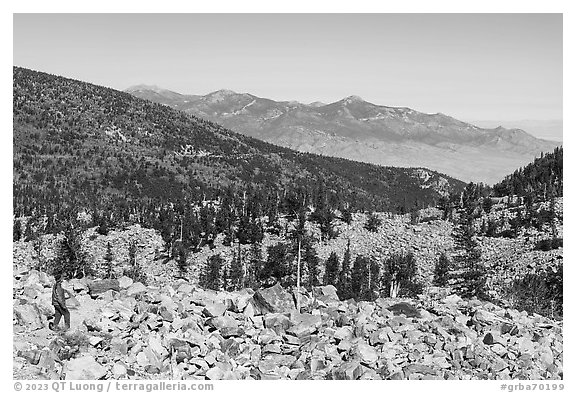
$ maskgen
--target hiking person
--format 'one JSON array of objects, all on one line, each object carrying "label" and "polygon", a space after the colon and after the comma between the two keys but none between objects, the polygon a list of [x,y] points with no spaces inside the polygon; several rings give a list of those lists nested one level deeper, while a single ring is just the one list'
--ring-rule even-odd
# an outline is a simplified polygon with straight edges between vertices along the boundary
[{"label": "hiking person", "polygon": [[70,313],[66,305],[66,293],[62,287],[62,277],[61,273],[57,273],[54,275],[55,279],[55,283],[53,287],[52,294],[52,303],[54,307],[55,311],[54,321],[49,323],[49,329],[55,331],[59,329],[58,325],[62,316],[64,316],[65,326],[64,330],[68,330],[70,327]]}]

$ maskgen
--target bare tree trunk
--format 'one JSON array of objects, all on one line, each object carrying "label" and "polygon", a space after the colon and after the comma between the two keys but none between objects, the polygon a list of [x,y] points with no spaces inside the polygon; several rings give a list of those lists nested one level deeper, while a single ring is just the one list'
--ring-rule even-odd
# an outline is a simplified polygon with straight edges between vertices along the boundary
[{"label": "bare tree trunk", "polygon": [[400,286],[399,280],[398,282],[396,279],[397,278],[393,278],[390,285],[390,297],[393,298],[397,298]]}]

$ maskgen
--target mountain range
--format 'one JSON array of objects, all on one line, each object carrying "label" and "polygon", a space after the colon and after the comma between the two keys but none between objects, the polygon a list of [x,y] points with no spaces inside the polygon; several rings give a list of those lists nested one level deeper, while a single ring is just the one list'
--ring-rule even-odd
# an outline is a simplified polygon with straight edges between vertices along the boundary
[{"label": "mountain range", "polygon": [[295,101],[276,101],[246,93],[239,93],[229,90],[220,90],[204,95],[185,95],[154,86],[138,85],[124,90],[135,96],[172,107],[218,123],[234,131],[278,145],[301,151],[387,166],[408,167],[425,167],[462,180],[493,184],[517,168],[527,164],[542,152],[551,151],[562,143],[535,138],[521,129],[483,128],[464,122],[440,113],[428,114],[404,107],[392,107],[373,104],[357,96],[351,96],[329,104],[318,102],[306,104]]},{"label": "mountain range", "polygon": [[124,206],[127,216],[144,208],[157,212],[160,206],[193,203],[216,199],[230,193],[245,203],[244,193],[258,196],[266,204],[275,206],[301,192],[312,194],[317,190],[343,205],[355,210],[375,209],[386,211],[434,204],[439,198],[462,188],[462,182],[430,170],[385,167],[331,157],[302,153],[233,132],[215,123],[116,90],[14,66],[13,75],[13,142],[14,212],[21,216],[42,214],[48,209],[67,210],[73,207],[91,207],[93,211]]}]

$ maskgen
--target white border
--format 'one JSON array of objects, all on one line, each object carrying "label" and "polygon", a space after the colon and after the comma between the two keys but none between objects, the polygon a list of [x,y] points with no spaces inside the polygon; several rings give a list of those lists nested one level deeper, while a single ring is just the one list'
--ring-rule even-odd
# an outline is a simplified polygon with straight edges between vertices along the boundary
[{"label": "white border", "polygon": [[[488,0],[473,2],[451,0],[435,1],[429,0],[384,2],[358,0],[352,1],[329,1],[293,0],[280,3],[271,1],[255,0],[184,2],[166,0],[160,1],[134,1],[106,0],[90,3],[79,1],[49,1],[34,0],[30,1],[14,1],[3,3],[0,26],[3,54],[1,88],[3,123],[1,138],[2,179],[4,191],[1,195],[4,208],[0,212],[3,263],[1,272],[5,285],[1,286],[2,307],[8,315],[12,306],[8,302],[12,286],[7,284],[12,276],[12,250],[11,243],[12,221],[12,128],[11,124],[12,90],[12,13],[94,12],[115,13],[137,12],[154,13],[189,12],[263,13],[272,12],[323,13],[327,12],[346,13],[414,13],[564,13],[564,127],[566,131],[563,140],[569,152],[566,158],[565,171],[565,223],[564,234],[566,246],[564,259],[568,262],[564,265],[566,282],[565,291],[565,332],[574,332],[572,303],[573,293],[570,278],[574,277],[573,254],[570,240],[573,234],[572,225],[574,216],[573,199],[573,185],[571,173],[574,163],[570,153],[573,139],[572,133],[575,129],[574,114],[574,71],[576,67],[574,60],[574,43],[576,19],[571,1],[516,1]],[[408,392],[427,390],[448,392],[457,391],[481,392],[500,391],[499,386],[505,381],[389,381],[377,383],[366,381],[357,381],[348,385],[335,382],[322,381],[322,388],[337,389],[400,390]],[[283,382],[275,383],[263,381],[243,383],[223,381],[216,384],[216,391],[231,390],[238,391],[269,391],[274,388],[283,391],[293,390],[296,384]],[[573,359],[574,341],[571,334],[564,334],[564,382],[566,392],[575,391],[573,372]],[[6,389],[12,390],[12,353],[6,341],[2,357],[3,382]],[[7,319],[1,326],[2,337],[7,341],[12,337],[12,331]],[[298,388],[321,389],[318,381],[298,381]]]}]

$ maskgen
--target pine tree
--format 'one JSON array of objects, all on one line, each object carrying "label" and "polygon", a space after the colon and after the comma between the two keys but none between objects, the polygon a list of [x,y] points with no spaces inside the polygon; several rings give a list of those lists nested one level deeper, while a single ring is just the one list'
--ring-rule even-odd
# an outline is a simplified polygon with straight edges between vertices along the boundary
[{"label": "pine tree", "polygon": [[105,260],[106,278],[113,278],[113,262],[114,258],[112,250],[112,247],[110,242],[108,242],[107,245],[107,250],[104,259]]},{"label": "pine tree", "polygon": [[54,266],[55,269],[61,271],[66,277],[73,278],[85,277],[94,273],[91,265],[88,256],[83,249],[81,240],[82,228],[75,225],[71,219],[65,224],[64,237],[61,241],[57,251],[56,266]]},{"label": "pine tree", "polygon": [[24,234],[24,239],[27,241],[31,241],[35,239],[35,232],[33,228],[34,224],[34,221],[31,217],[26,223]]},{"label": "pine tree", "polygon": [[129,265],[130,267],[126,275],[131,278],[137,282],[146,283],[147,279],[139,264],[137,260],[137,247],[135,241],[131,241],[129,245],[128,252]]},{"label": "pine tree", "polygon": [[351,273],[351,285],[350,283],[352,297],[357,300],[361,300],[366,293],[369,266],[369,259],[362,255],[358,255],[355,260]]},{"label": "pine tree", "polygon": [[250,255],[246,270],[246,281],[245,286],[255,289],[259,287],[259,279],[264,263],[260,244],[255,243],[251,245],[249,255]]},{"label": "pine tree", "polygon": [[13,225],[13,241],[15,242],[20,240],[22,236],[22,230],[21,221],[17,219],[15,219]]},{"label": "pine tree", "polygon": [[490,213],[493,205],[492,199],[489,197],[485,197],[484,199],[483,197],[482,207],[485,213],[488,214]]},{"label": "pine tree", "polygon": [[98,229],[97,230],[98,234],[106,236],[109,233],[110,221],[109,217],[105,211],[102,215],[95,216],[95,220],[97,220]]},{"label": "pine tree", "polygon": [[416,261],[412,253],[395,253],[388,257],[384,262],[384,273],[382,276],[384,286],[387,290],[390,297],[395,298],[400,294],[402,289],[409,289],[416,284],[413,282],[417,269]]},{"label": "pine tree", "polygon": [[239,243],[237,252],[235,252],[230,266],[230,271],[229,275],[230,283],[230,290],[238,290],[244,288],[244,271],[243,266],[241,249]]},{"label": "pine tree", "polygon": [[548,220],[547,220],[551,230],[551,234],[553,240],[558,238],[558,234],[556,226],[557,215],[556,208],[556,199],[555,197],[551,197],[549,201],[549,207]]},{"label": "pine tree", "polygon": [[352,296],[351,285],[351,261],[350,240],[348,240],[346,250],[342,262],[342,267],[338,279],[338,284],[337,289],[339,298],[344,300],[348,299]]},{"label": "pine tree", "polygon": [[225,264],[224,259],[218,254],[213,254],[208,260],[204,268],[201,273],[199,282],[202,287],[209,289],[218,290],[222,289],[224,279],[222,270]]},{"label": "pine tree", "polygon": [[307,237],[303,243],[304,247],[303,246],[304,251],[303,260],[306,265],[307,270],[308,274],[308,287],[309,289],[320,284],[319,279],[319,266],[320,262],[315,249],[312,244],[311,240]]},{"label": "pine tree", "polygon": [[341,215],[342,213],[342,221],[349,225],[350,224],[351,224],[353,218],[352,216],[352,212],[350,208],[346,207],[347,208],[342,208]]},{"label": "pine tree", "polygon": [[188,269],[188,262],[187,260],[189,252],[187,247],[186,246],[183,242],[179,242],[179,243],[176,247],[176,258],[177,264],[179,271],[182,275],[186,274]]},{"label": "pine tree", "polygon": [[263,283],[270,285],[274,283],[279,283],[283,285],[290,286],[296,284],[293,276],[291,267],[293,256],[290,249],[291,249],[290,245],[285,243],[279,243],[268,247],[268,257],[263,269],[261,270],[259,280]]},{"label": "pine tree", "polygon": [[332,252],[329,257],[326,261],[325,268],[325,273],[323,279],[323,285],[329,285],[338,286],[338,277],[340,273],[340,263],[337,254],[334,252]]},{"label": "pine tree", "polygon": [[366,223],[364,227],[369,231],[372,232],[378,232],[379,227],[382,223],[378,216],[373,212],[370,212],[368,216]]},{"label": "pine tree", "polygon": [[434,285],[439,286],[445,286],[448,282],[448,276],[450,269],[450,262],[447,257],[445,253],[442,253],[436,263],[434,273]]},{"label": "pine tree", "polygon": [[474,237],[475,233],[471,209],[462,209],[459,222],[455,227],[453,232],[453,236],[458,254],[454,257],[453,262],[454,268],[461,272],[456,276],[457,280],[455,290],[462,296],[469,297],[476,296],[480,298],[486,298],[485,286],[487,277],[487,272],[481,260],[481,251],[479,246]]},{"label": "pine tree", "polygon": [[498,227],[498,226],[497,222],[489,219],[487,225],[487,227],[485,231],[485,235],[488,237],[494,237],[496,234]]},{"label": "pine tree", "polygon": [[252,230],[250,221],[249,216],[245,215],[240,218],[240,220],[238,224],[238,228],[236,234],[236,236],[240,244],[249,244],[251,241],[251,234]]}]

